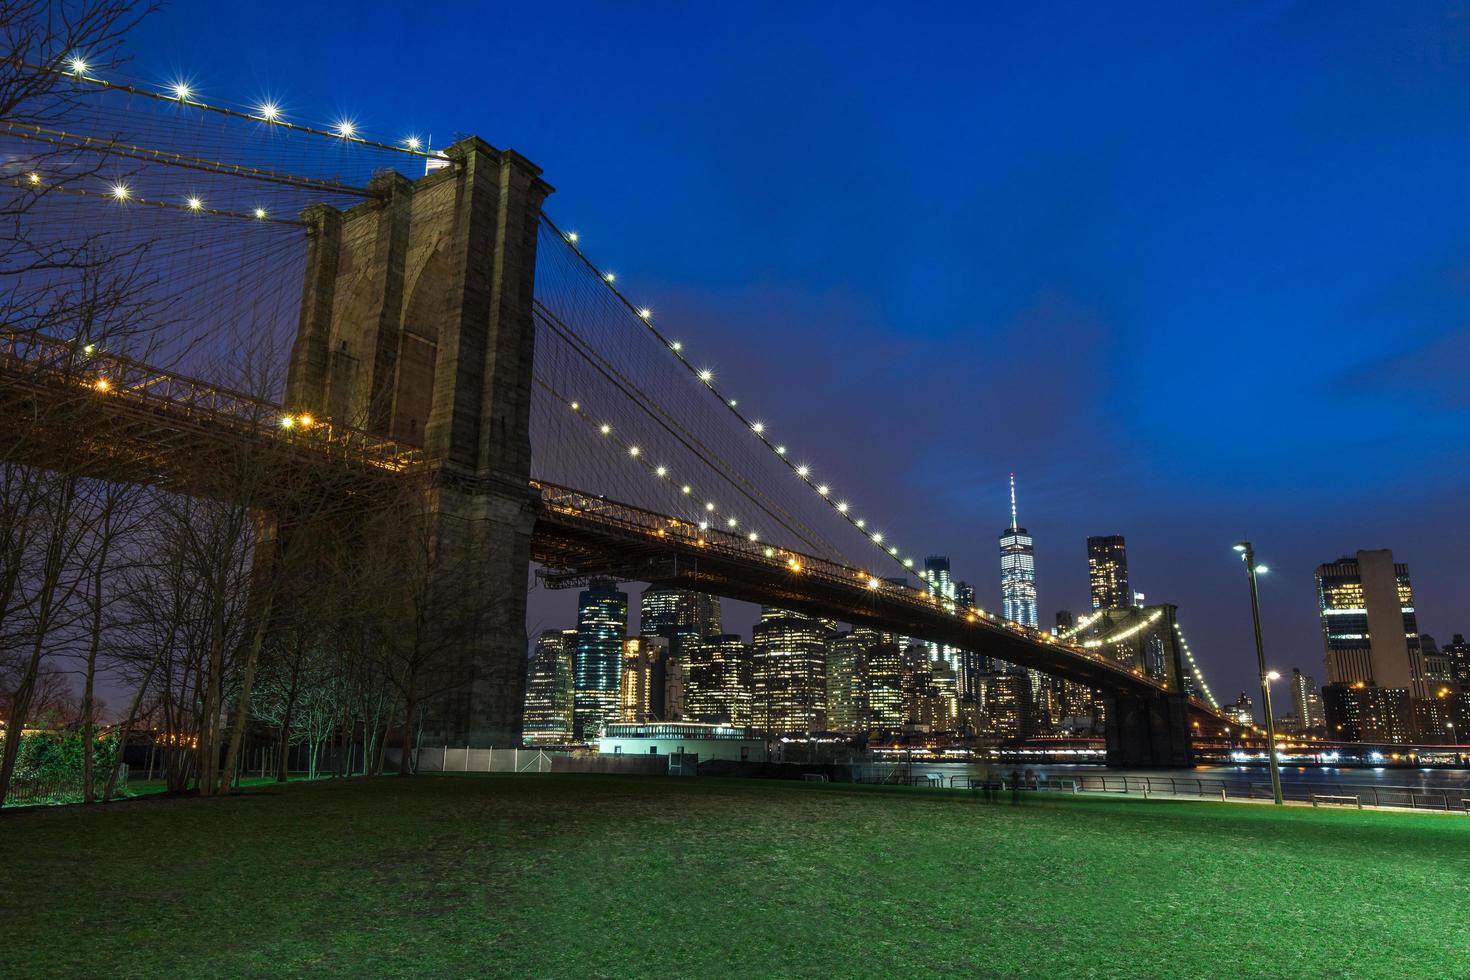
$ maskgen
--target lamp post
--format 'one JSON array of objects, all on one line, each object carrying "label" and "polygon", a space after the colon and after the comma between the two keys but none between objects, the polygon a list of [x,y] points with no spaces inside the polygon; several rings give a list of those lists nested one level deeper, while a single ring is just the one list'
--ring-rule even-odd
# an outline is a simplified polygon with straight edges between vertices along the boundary
[{"label": "lamp post", "polygon": [[1252,545],[1248,541],[1235,544],[1234,549],[1240,553],[1246,567],[1249,583],[1254,633],[1268,742],[1267,749],[1274,801],[1275,805],[1282,805],[1283,801],[1278,760],[1275,748],[1275,729],[1270,697],[1271,672],[1266,669],[1260,621],[1257,575],[1268,570],[1266,566],[1255,563]]}]

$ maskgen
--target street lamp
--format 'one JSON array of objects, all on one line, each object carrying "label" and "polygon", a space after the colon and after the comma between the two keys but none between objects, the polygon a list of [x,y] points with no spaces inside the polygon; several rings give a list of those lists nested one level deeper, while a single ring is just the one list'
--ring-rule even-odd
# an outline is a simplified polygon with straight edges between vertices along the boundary
[{"label": "street lamp", "polygon": [[1240,554],[1247,570],[1250,593],[1254,632],[1268,743],[1268,756],[1274,802],[1277,806],[1283,804],[1278,758],[1275,747],[1275,730],[1270,698],[1270,681],[1274,679],[1273,672],[1268,672],[1265,661],[1260,621],[1257,575],[1268,571],[1266,565],[1256,565],[1251,542],[1240,542],[1233,547]]}]

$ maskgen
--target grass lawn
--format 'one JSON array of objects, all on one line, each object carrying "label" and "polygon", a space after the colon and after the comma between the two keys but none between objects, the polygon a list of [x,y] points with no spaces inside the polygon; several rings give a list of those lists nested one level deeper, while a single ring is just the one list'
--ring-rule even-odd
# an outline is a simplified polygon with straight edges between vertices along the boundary
[{"label": "grass lawn", "polygon": [[0,820],[0,971],[4,976],[384,974],[450,976],[1138,976],[1470,977],[1470,817],[1285,809],[1256,805],[1061,797],[995,806],[934,790],[748,781],[545,775],[448,776],[264,786],[225,800],[143,798],[106,807],[8,811]]}]

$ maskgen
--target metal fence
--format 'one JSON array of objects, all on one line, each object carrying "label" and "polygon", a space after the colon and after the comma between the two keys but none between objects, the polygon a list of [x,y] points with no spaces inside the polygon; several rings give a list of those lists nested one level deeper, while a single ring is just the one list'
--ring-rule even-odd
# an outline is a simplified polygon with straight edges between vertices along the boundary
[{"label": "metal fence", "polygon": [[[38,805],[79,802],[83,796],[83,778],[80,772],[57,775],[15,777],[11,782],[6,799],[6,805]],[[114,796],[123,796],[127,788],[129,767],[125,764],[119,764]],[[104,770],[94,774],[94,791],[99,798],[106,784],[108,773]]]},{"label": "metal fence", "polygon": [[[917,765],[861,766],[856,781],[983,792],[988,789],[1003,791],[1047,791],[1080,794],[1091,793],[1221,801],[1273,799],[1270,781],[1214,777],[1148,776],[1095,773],[1023,772],[1018,780],[1016,772],[998,770],[990,775],[970,773],[951,775]],[[1336,806],[1397,808],[1470,814],[1470,788],[1394,786],[1367,783],[1283,781],[1283,800],[1321,807]]]}]

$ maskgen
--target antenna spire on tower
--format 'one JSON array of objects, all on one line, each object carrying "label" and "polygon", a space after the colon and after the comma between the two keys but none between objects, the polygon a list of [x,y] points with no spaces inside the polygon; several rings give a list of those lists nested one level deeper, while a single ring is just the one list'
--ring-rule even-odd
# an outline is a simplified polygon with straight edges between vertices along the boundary
[{"label": "antenna spire on tower", "polygon": [[1019,527],[1017,515],[1015,484],[1015,475],[1012,471],[1010,474],[1010,494],[1011,514],[1012,518],[1010,527],[1015,528]]}]

